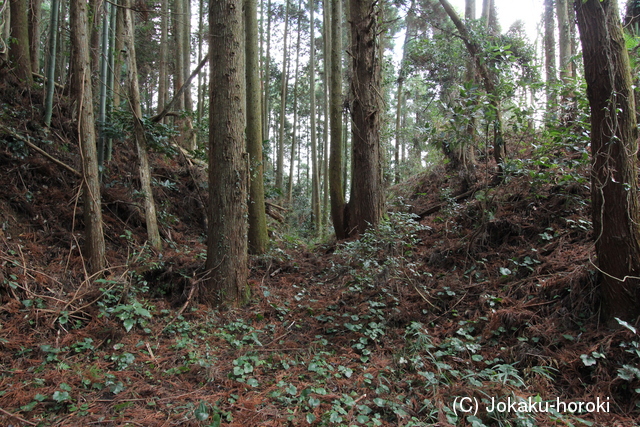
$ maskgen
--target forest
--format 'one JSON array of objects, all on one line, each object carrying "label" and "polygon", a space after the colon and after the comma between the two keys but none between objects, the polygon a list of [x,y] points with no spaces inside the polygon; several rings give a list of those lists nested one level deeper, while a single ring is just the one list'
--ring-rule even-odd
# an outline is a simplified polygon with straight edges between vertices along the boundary
[{"label": "forest", "polygon": [[0,0],[0,426],[605,426],[640,426],[640,231],[638,119],[640,115],[640,0],[522,0],[522,9],[537,3],[541,13],[504,25],[502,0]]}]

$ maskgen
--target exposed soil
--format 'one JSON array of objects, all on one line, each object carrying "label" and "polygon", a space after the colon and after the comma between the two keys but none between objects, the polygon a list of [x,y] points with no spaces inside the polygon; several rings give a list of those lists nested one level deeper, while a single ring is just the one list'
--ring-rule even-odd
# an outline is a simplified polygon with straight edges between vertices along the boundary
[{"label": "exposed soil", "polygon": [[[562,169],[541,181],[519,174],[494,187],[483,172],[474,192],[457,200],[462,185],[444,169],[427,172],[391,189],[410,206],[391,209],[423,214],[414,241],[398,227],[356,248],[357,243],[306,245],[293,237],[275,241],[269,254],[251,259],[251,303],[239,309],[218,311],[199,304],[193,290],[202,285],[207,201],[204,170],[183,156],[152,155],[154,189],[166,249],[159,255],[145,245],[144,217],[137,196],[137,161],[129,141],[116,141],[114,157],[104,175],[102,197],[109,269],[98,282],[87,276],[81,252],[84,230],[79,177],[25,146],[20,138],[27,139],[77,171],[81,168],[67,104],[57,109],[51,131],[41,128],[38,95],[20,91],[7,75],[0,77],[0,124],[0,277],[0,425],[197,426],[221,425],[238,426],[325,425],[541,425],[635,426],[640,422],[639,396],[640,382],[638,336],[626,327],[610,328],[599,323],[597,278],[590,222],[588,185],[575,180],[562,180]],[[607,411],[582,413],[487,413],[491,397],[502,400],[535,398],[548,402],[607,402]],[[478,399],[482,406],[475,416],[453,412],[455,400],[466,397]]]}]

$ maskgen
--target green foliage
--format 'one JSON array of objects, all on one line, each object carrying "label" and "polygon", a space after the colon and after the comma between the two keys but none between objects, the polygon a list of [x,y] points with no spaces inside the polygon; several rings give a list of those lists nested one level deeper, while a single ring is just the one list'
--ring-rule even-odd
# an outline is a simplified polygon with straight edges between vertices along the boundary
[{"label": "green foliage", "polygon": [[404,212],[391,212],[382,220],[377,229],[370,229],[361,235],[359,239],[345,243],[338,253],[344,255],[351,261],[358,261],[361,266],[376,273],[385,266],[396,266],[402,264],[405,258],[411,255],[413,247],[420,242],[419,233],[430,229],[416,221],[417,215]]},{"label": "green foliage", "polygon": [[150,333],[150,329],[146,328],[148,320],[152,318],[151,311],[154,308],[146,303],[140,302],[136,297],[137,293],[142,290],[146,290],[146,286],[139,290],[136,286],[129,286],[121,282],[102,279],[97,279],[96,283],[106,286],[100,289],[103,295],[101,299],[97,302],[100,312],[100,317],[115,317],[122,321],[124,327],[126,332],[130,332],[133,327],[137,325],[143,328],[145,332]]},{"label": "green foliage", "polygon": [[[627,363],[618,368],[618,377],[628,383],[628,388],[633,391],[636,402],[636,408],[640,409],[640,401],[638,398],[640,395],[640,370],[638,367],[640,363],[640,339],[638,339],[638,332],[635,327],[622,319],[616,318],[616,321],[623,327],[629,330],[634,336],[633,341],[620,343],[620,347],[624,348],[626,352],[632,355],[634,363]],[[584,358],[582,359],[586,366],[589,366]]]},{"label": "green foliage", "polygon": [[636,70],[638,67],[638,50],[640,47],[640,37],[627,31],[624,32],[625,43],[626,47],[629,52],[630,65],[632,70]]},{"label": "green foliage", "polygon": [[[171,142],[171,138],[178,134],[174,127],[166,124],[152,122],[149,117],[144,116],[140,119],[145,130],[146,143],[148,147],[157,152],[171,156],[179,155],[177,149]],[[134,118],[130,109],[116,109],[111,115],[108,122],[104,126],[103,130],[108,138],[119,139],[131,138],[134,131]]]}]

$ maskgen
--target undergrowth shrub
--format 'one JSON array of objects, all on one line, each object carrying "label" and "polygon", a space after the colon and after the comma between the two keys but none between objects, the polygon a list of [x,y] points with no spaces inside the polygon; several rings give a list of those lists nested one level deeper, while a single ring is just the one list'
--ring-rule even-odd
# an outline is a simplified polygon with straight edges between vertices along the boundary
[{"label": "undergrowth shrub", "polygon": [[365,282],[382,273],[396,274],[412,255],[414,249],[420,241],[419,234],[431,228],[417,222],[418,215],[405,212],[391,212],[381,222],[377,228],[368,230],[361,235],[359,239],[344,244],[337,253],[343,256],[347,265],[353,267],[352,273],[362,278]]}]

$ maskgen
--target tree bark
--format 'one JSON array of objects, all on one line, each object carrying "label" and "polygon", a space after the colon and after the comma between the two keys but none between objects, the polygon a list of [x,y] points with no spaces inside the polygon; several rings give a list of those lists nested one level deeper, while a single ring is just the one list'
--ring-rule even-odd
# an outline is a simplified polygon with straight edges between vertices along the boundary
[{"label": "tree bark", "polygon": [[[205,108],[204,110],[206,95],[206,91],[203,90],[204,84],[204,73],[202,74],[198,74],[198,81],[196,94],[197,98],[196,123],[200,124],[204,116]],[[198,63],[202,60],[204,55],[203,51],[204,41],[204,26],[205,4],[204,0],[199,0],[198,27],[198,36],[197,40],[198,44]],[[200,133],[198,131],[196,145],[200,147]]]},{"label": "tree bark", "polygon": [[106,2],[103,6],[103,16],[101,40],[100,70],[98,88],[99,86],[98,107],[98,118],[97,123],[99,130],[99,136],[97,145],[98,157],[98,165],[101,176],[104,165],[105,153],[108,139],[104,130],[107,122],[107,96],[109,80],[108,78],[109,52],[110,7],[113,6]]},{"label": "tree bark", "polygon": [[493,119],[494,135],[494,159],[496,163],[498,172],[497,177],[502,178],[504,170],[503,165],[506,154],[502,126],[502,117],[499,97],[495,86],[496,77],[487,67],[486,63],[481,56],[481,48],[478,44],[472,37],[464,24],[447,0],[439,0],[441,4],[455,25],[471,57],[475,60],[477,68],[482,79],[484,88],[489,97],[489,102],[493,110],[494,115]]},{"label": "tree bark", "polygon": [[571,41],[569,21],[568,4],[569,0],[555,0],[557,13],[559,34],[559,61],[560,79],[567,84],[572,74],[571,69]]},{"label": "tree bark", "polygon": [[554,87],[557,82],[556,67],[555,30],[554,0],[544,0],[544,37],[545,59],[546,85],[547,108],[554,108],[557,102],[554,93]]},{"label": "tree bark", "polygon": [[616,0],[574,0],[582,43],[587,93],[591,109],[591,141],[592,163],[591,187],[594,234],[596,242],[597,266],[601,274],[602,312],[605,320],[612,324],[615,316],[632,323],[640,313],[640,208],[638,200],[637,141],[638,136],[629,60],[619,16]]},{"label": "tree bark", "polygon": [[248,299],[247,237],[247,160],[243,155],[245,144],[245,110],[246,106],[244,29],[241,0],[218,0],[210,2],[210,41],[211,69],[209,159],[209,192],[210,196],[208,244],[206,267],[208,274],[208,284],[203,296],[205,300],[212,304],[240,305]]},{"label": "tree bark", "polygon": [[352,199],[350,203],[350,228],[361,235],[369,228],[376,228],[382,218],[383,208],[382,153],[380,145],[380,131],[382,110],[381,101],[381,61],[379,47],[378,9],[376,0],[350,0],[352,46],[351,50],[353,67],[351,90],[353,99],[351,104],[353,161],[352,178]]},{"label": "tree bark", "polygon": [[114,49],[114,74],[113,97],[113,105],[115,108],[119,108],[121,103],[121,95],[122,91],[121,87],[122,77],[122,67],[123,63],[122,56],[122,52],[124,49],[124,41],[123,37],[124,29],[124,21],[123,23],[124,11],[122,8],[118,7],[116,14],[115,46]]},{"label": "tree bark", "polygon": [[247,150],[249,154],[250,168],[249,200],[248,211],[248,239],[249,251],[253,254],[262,254],[266,252],[268,244],[268,239],[265,210],[264,185],[263,181],[262,128],[261,86],[259,78],[258,26],[257,13],[257,0],[245,0],[246,70],[246,98],[247,124],[246,128]]},{"label": "tree bark", "polygon": [[[182,0],[183,11],[182,20],[184,27],[182,35],[183,36],[182,43],[183,47],[182,50],[183,54],[182,58],[183,78],[191,75],[191,0]],[[184,110],[190,113],[193,111],[193,101],[190,86],[188,86],[184,94]],[[191,119],[187,119],[189,123],[186,123],[187,131],[193,128],[191,121]],[[194,145],[188,149],[195,149]]]},{"label": "tree bark", "polygon": [[56,51],[56,74],[58,77],[58,82],[63,86],[68,83],[68,79],[72,67],[68,66],[71,55],[68,53],[72,50],[68,43],[69,37],[63,37],[69,28],[68,24],[69,8],[69,0],[59,0],[59,6],[58,27],[62,30],[58,35]]},{"label": "tree bark", "polygon": [[[458,160],[462,168],[463,182],[467,187],[476,181],[476,160],[475,155],[477,139],[477,121],[476,117],[473,113],[468,121],[467,130],[468,139],[461,141],[461,145],[459,148]],[[465,79],[473,88],[477,87],[478,80],[477,69],[474,58],[468,58],[466,66],[466,72]],[[475,20],[475,0],[466,0],[465,19],[468,22]],[[473,102],[474,109],[478,102],[476,98]],[[420,154],[418,149],[418,162],[420,162]]]},{"label": "tree bark", "polygon": [[263,136],[264,140],[270,140],[270,118],[271,114],[270,105],[270,89],[271,85],[270,80],[271,56],[270,48],[271,34],[271,22],[272,18],[271,9],[271,0],[268,0],[266,13],[267,17],[267,27],[265,59],[264,74],[263,85],[264,83],[263,96],[263,115],[262,119],[263,131]]},{"label": "tree bark", "polygon": [[281,91],[280,119],[279,134],[277,145],[276,180],[275,187],[284,193],[283,179],[284,173],[284,149],[286,114],[286,106],[288,83],[288,79],[289,67],[287,39],[288,35],[288,28],[290,12],[290,0],[285,0],[286,6],[283,41],[283,57],[282,68]]},{"label": "tree bark", "polygon": [[6,7],[6,2],[5,7],[0,9],[0,18],[4,25],[0,29],[0,35],[1,39],[0,46],[0,60],[4,61],[8,61],[8,46],[7,42],[11,35],[10,21],[11,21],[10,11],[10,7]]},{"label": "tree bark", "polygon": [[82,165],[85,232],[85,250],[88,260],[88,270],[91,274],[99,272],[105,268],[105,244],[103,230],[96,144],[95,124],[91,78],[88,30],[88,22],[87,3],[82,0],[71,0],[70,5],[70,12],[72,56],[74,63],[74,69],[72,87],[78,91],[71,95],[77,102],[78,137],[83,159]]},{"label": "tree bark", "polygon": [[348,219],[346,215],[346,205],[342,178],[343,160],[343,134],[342,111],[343,98],[342,91],[342,0],[332,0],[327,2],[331,7],[330,19],[331,23],[331,33],[330,40],[331,44],[330,67],[330,135],[329,180],[331,217],[337,240],[348,238]]},{"label": "tree bark", "polygon": [[39,73],[40,69],[40,24],[41,16],[42,0],[30,0],[29,5],[29,42],[30,50],[31,68],[33,72]]},{"label": "tree bark", "polygon": [[411,4],[407,13],[405,20],[405,37],[402,50],[402,56],[399,68],[397,83],[395,129],[394,165],[394,180],[396,184],[400,182],[400,153],[402,144],[402,140],[401,120],[404,109],[404,100],[403,95],[404,87],[404,83],[407,73],[407,50],[412,39],[416,37],[415,30],[415,0],[412,0]]},{"label": "tree bark", "polygon": [[476,0],[466,0],[465,3],[465,15],[466,19],[475,20],[476,18]]},{"label": "tree bark", "polygon": [[9,59],[18,78],[22,81],[30,88],[33,84],[33,79],[31,65],[29,42],[27,8],[27,0],[10,0],[10,19],[11,36],[13,39],[9,45]]},{"label": "tree bark", "polygon": [[162,241],[160,237],[157,221],[157,217],[151,182],[151,175],[148,157],[145,131],[142,122],[142,113],[141,109],[135,46],[134,39],[134,32],[133,13],[131,9],[131,0],[125,0],[125,6],[123,10],[124,38],[124,48],[127,64],[127,83],[129,94],[129,104],[132,110],[135,140],[139,163],[139,171],[144,203],[146,226],[150,245],[157,250],[162,250]]},{"label": "tree bark", "polygon": [[[112,95],[107,99],[107,114],[109,118],[113,112],[116,84],[116,58],[119,52],[116,52],[117,34],[117,6],[111,3],[110,12],[109,47],[108,60],[108,69],[107,76],[108,93]],[[113,142],[111,138],[107,138],[104,153],[104,159],[105,163],[111,162],[112,154]]]},{"label": "tree bark", "polygon": [[323,0],[323,24],[322,28],[323,48],[323,89],[322,104],[324,121],[323,132],[323,182],[322,225],[321,229],[323,233],[327,228],[329,216],[329,120],[329,90],[331,43],[330,44],[331,22],[330,16],[331,10],[330,0]]},{"label": "tree bark", "polygon": [[[185,28],[183,12],[184,10],[183,1],[190,1],[188,0],[174,0],[172,15],[172,22],[174,30],[174,44],[175,48],[174,67],[174,93],[177,93],[179,89],[183,86],[185,78],[184,69],[184,34]],[[181,111],[185,110],[184,95],[177,98],[176,108]]]},{"label": "tree bark", "polygon": [[[298,14],[298,23],[296,47],[296,56],[294,72],[293,103],[293,110],[294,114],[293,119],[294,124],[298,124],[298,112],[299,90],[299,71],[302,21]],[[294,125],[292,131],[292,135],[290,152],[289,175],[286,196],[286,201],[291,204],[292,201],[293,185],[293,180],[295,164],[296,150],[298,132],[298,126]],[[298,11],[301,11],[301,0],[298,1]]]},{"label": "tree bark", "polygon": [[58,20],[59,12],[59,0],[52,0],[51,4],[49,36],[48,53],[45,88],[45,101],[44,122],[47,127],[50,127],[53,108],[53,99],[55,88],[56,51],[57,47]]},{"label": "tree bark", "polygon": [[320,178],[318,160],[316,114],[316,88],[315,67],[316,63],[315,58],[315,18],[314,14],[315,4],[315,0],[309,0],[310,20],[310,60],[309,64],[310,70],[310,128],[311,138],[312,186],[312,219],[316,233],[320,232],[321,224],[320,201]]},{"label": "tree bark", "polygon": [[158,105],[157,110],[159,115],[166,103],[168,98],[168,52],[169,44],[168,40],[169,18],[169,13],[168,0],[161,0],[161,16],[160,35],[159,70],[158,93]]},{"label": "tree bark", "polygon": [[[87,0],[89,4],[89,20],[90,42],[90,48],[91,68],[93,72],[97,72],[99,68],[100,47],[100,27],[99,23],[103,12],[102,3],[100,0]],[[96,90],[99,79],[93,79],[92,83],[94,86],[94,95],[96,95],[98,91]]]}]

